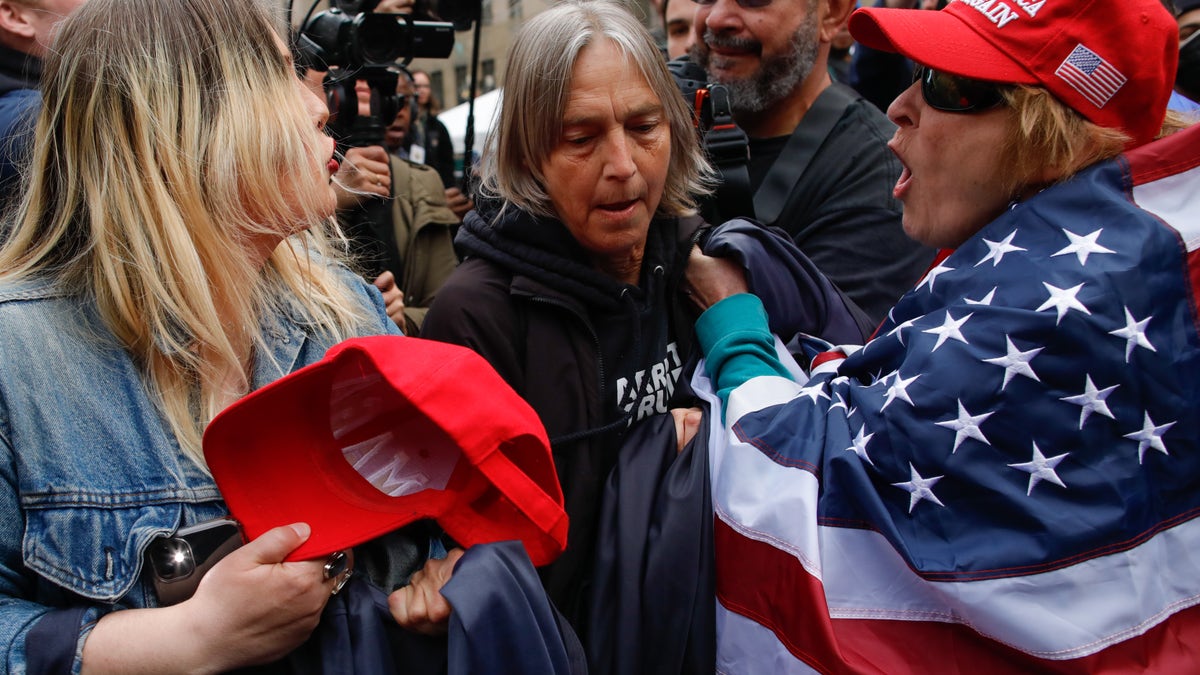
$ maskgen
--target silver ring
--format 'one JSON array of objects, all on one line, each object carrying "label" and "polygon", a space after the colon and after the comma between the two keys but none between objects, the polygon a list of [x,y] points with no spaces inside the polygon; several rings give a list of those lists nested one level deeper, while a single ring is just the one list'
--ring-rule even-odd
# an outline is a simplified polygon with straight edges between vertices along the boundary
[{"label": "silver ring", "polygon": [[323,567],[323,573],[324,579],[329,580],[333,579],[347,570],[349,565],[349,559],[344,551],[337,551],[330,555],[326,560]]},{"label": "silver ring", "polygon": [[337,551],[328,557],[323,567],[323,577],[327,580],[336,580],[330,595],[336,595],[345,585],[353,573],[353,558],[344,551]]}]

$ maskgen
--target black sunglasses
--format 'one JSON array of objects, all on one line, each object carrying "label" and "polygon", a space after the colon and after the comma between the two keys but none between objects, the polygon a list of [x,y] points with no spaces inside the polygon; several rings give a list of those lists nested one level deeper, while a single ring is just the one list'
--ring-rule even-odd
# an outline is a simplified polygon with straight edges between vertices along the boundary
[{"label": "black sunglasses", "polygon": [[949,112],[964,113],[981,112],[996,107],[1003,102],[1002,89],[1005,85],[952,75],[919,65],[914,69],[913,82],[920,81],[923,98],[928,105],[938,110]]}]

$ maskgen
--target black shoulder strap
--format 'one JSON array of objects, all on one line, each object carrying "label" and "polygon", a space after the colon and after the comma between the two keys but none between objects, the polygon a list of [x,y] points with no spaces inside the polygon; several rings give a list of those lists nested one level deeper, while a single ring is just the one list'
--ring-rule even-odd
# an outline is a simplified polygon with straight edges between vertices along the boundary
[{"label": "black shoulder strap", "polygon": [[854,90],[835,82],[822,92],[796,128],[754,195],[754,211],[757,219],[764,224],[774,224],[781,213],[794,186],[799,180],[813,158],[848,106],[860,97]]},{"label": "black shoulder strap", "polygon": [[749,140],[746,134],[734,121],[729,92],[723,84],[709,84],[708,91],[712,125],[703,138],[704,149],[714,167],[719,171],[721,180],[716,189],[716,201],[722,220],[735,217],[754,217],[753,193],[748,171],[749,155]]}]

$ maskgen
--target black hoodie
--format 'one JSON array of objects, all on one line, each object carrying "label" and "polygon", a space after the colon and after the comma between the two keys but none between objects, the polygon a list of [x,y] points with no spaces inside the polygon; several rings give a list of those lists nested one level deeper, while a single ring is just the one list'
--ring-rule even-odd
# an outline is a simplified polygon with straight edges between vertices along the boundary
[{"label": "black hoodie", "polygon": [[586,252],[559,220],[534,217],[510,207],[499,213],[482,204],[485,214],[468,213],[455,243],[464,260],[442,288],[422,327],[422,337],[466,345],[481,353],[537,412],[547,428],[571,523],[566,554],[541,572],[552,599],[578,629],[586,587],[595,555],[595,523],[602,490],[630,424],[653,413],[666,412],[678,378],[692,351],[692,315],[677,294],[690,246],[698,232],[699,220],[654,219],[649,231],[638,285],[623,284],[590,266]]}]

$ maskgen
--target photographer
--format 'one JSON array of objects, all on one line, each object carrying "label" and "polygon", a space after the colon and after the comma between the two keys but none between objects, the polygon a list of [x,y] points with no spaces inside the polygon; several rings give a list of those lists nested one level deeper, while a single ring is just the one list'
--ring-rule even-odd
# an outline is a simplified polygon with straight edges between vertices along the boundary
[{"label": "photographer", "polygon": [[441,111],[441,104],[433,93],[430,77],[424,70],[414,70],[412,74],[417,103],[412,126],[413,136],[411,140],[414,152],[419,148],[420,159],[414,156],[414,160],[436,168],[447,190],[454,187],[454,152],[449,133],[445,126],[436,117]]},{"label": "photographer", "polygon": [[[453,230],[461,221],[448,207],[439,177],[432,168],[393,156],[382,144],[348,148],[334,182],[338,193],[338,219],[353,246],[352,254],[364,273],[383,294],[389,317],[408,335],[417,335],[438,290],[458,263],[453,247]],[[360,114],[370,114],[369,95],[361,81],[356,86]],[[398,92],[397,121],[411,111],[410,99]],[[407,82],[407,73],[401,71],[398,82]],[[402,92],[409,88],[400,83],[396,91]]]},{"label": "photographer", "polygon": [[383,9],[410,9],[401,3],[345,3],[351,14],[337,6],[308,20],[297,35],[297,50],[302,61],[313,69],[329,71],[322,83],[331,112],[330,133],[337,139],[345,161],[335,180],[338,190],[338,219],[351,243],[351,252],[364,276],[382,290],[389,315],[408,335],[416,335],[438,289],[458,263],[453,248],[453,230],[461,220],[448,207],[438,174],[426,166],[391,156],[384,143],[407,143],[405,121],[412,119],[416,104],[410,94],[412,78],[403,65],[415,57],[445,58],[455,42],[451,23],[413,21],[412,15],[379,11]]}]

